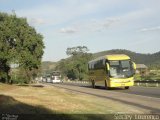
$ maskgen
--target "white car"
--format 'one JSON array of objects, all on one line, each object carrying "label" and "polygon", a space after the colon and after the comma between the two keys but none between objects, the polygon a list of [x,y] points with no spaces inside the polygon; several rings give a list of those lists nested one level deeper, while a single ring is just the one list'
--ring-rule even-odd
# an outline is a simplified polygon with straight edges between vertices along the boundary
[{"label": "white car", "polygon": [[42,78],[42,82],[46,82],[46,77],[43,76]]},{"label": "white car", "polygon": [[52,81],[50,76],[47,76],[46,78],[46,82],[49,83],[53,82]]},{"label": "white car", "polygon": [[61,81],[60,76],[52,76],[51,80],[52,78],[52,83],[60,83]]}]

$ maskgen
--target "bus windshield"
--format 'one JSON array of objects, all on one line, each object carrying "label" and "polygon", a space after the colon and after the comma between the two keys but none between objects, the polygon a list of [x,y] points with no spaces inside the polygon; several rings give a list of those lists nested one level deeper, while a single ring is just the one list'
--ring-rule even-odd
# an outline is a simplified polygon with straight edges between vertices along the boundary
[{"label": "bus windshield", "polygon": [[110,77],[117,78],[126,78],[130,77],[134,75],[134,73],[131,61],[129,60],[116,60],[114,61],[109,61],[110,67]]}]

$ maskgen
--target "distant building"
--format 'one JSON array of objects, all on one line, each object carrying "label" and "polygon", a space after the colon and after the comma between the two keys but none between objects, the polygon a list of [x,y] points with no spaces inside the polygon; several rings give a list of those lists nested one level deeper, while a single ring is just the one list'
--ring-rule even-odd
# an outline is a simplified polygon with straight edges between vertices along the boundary
[{"label": "distant building", "polygon": [[136,73],[143,75],[147,75],[149,72],[148,67],[146,65],[142,64],[136,64]]}]

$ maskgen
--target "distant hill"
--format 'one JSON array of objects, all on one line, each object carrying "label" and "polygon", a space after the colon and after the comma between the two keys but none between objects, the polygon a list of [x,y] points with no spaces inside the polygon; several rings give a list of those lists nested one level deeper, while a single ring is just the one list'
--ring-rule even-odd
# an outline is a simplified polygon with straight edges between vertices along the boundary
[{"label": "distant hill", "polygon": [[123,49],[114,49],[112,50],[104,51],[96,53],[93,54],[94,58],[102,56],[109,54],[125,54],[131,57],[131,59],[137,63],[138,64],[145,64],[149,66],[152,65],[156,65],[154,64],[160,65],[160,51],[156,53],[152,54],[144,54],[138,53]]},{"label": "distant hill", "polygon": [[[129,56],[130,56],[131,59],[137,64],[144,64],[151,68],[160,68],[160,51],[156,53],[150,54],[144,54],[138,53],[123,49],[114,49],[112,50],[104,51],[96,53],[93,53],[93,58],[95,58],[106,55],[111,54],[125,54]],[[42,62],[42,72],[43,74],[50,73],[53,71],[54,71],[55,68],[58,63],[58,62],[57,62],[46,61]],[[65,58],[68,59],[70,58]]]}]

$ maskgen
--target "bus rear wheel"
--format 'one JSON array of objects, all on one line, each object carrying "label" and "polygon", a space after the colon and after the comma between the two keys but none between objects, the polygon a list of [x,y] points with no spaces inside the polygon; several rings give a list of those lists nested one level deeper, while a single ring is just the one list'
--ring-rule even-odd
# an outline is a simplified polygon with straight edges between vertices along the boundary
[{"label": "bus rear wheel", "polygon": [[125,89],[129,89],[129,86],[126,86]]}]

